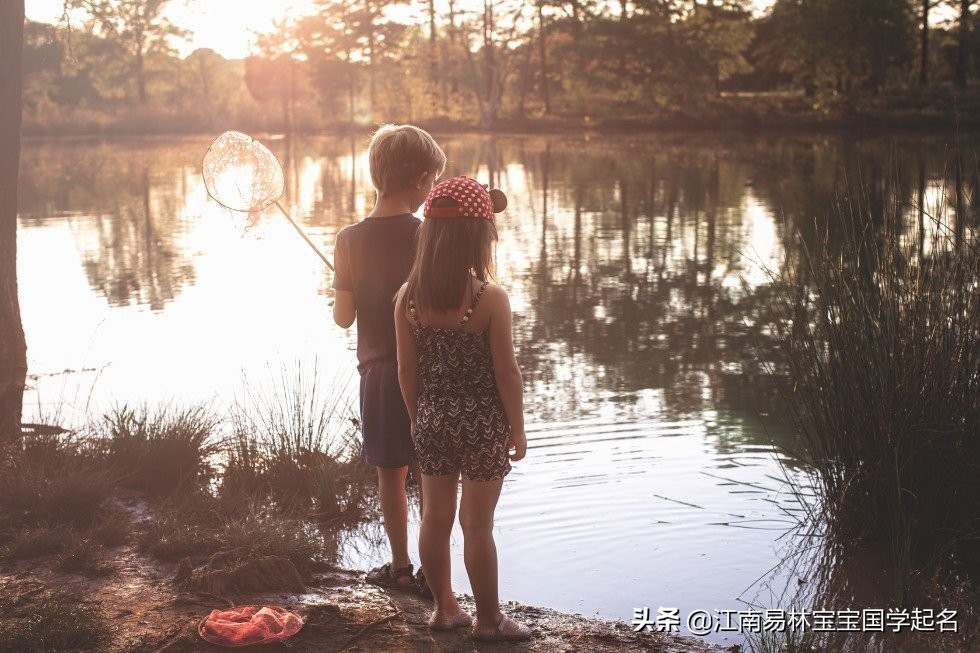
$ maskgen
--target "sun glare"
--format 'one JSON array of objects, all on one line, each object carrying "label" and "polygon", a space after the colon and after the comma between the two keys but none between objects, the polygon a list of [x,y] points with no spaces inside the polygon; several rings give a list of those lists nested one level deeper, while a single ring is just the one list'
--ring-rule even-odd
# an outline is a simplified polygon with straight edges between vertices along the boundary
[{"label": "sun glare", "polygon": [[209,2],[205,4],[185,6],[175,2],[170,12],[172,20],[193,32],[189,41],[174,43],[182,57],[198,48],[209,48],[229,59],[245,58],[255,46],[256,34],[270,31],[276,22],[310,14],[313,10],[313,0],[295,0],[291,2],[279,3],[226,2]]},{"label": "sun glare", "polygon": [[[187,40],[177,39],[172,44],[182,58],[199,48],[210,48],[227,59],[238,59],[248,56],[256,41],[256,34],[270,31],[276,22],[311,14],[314,10],[314,0],[293,0],[289,2],[234,2],[230,0],[212,1],[204,3],[171,2],[164,14],[174,23],[192,33]],[[25,7],[27,17],[32,20],[48,23],[58,23],[62,20],[64,1],[60,0],[30,0]],[[84,20],[81,13],[70,12],[71,21]]]}]

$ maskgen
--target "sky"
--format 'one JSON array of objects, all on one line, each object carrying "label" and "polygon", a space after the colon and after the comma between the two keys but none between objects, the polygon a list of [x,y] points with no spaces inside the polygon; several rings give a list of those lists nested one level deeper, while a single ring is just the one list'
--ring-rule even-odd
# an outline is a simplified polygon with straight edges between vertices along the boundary
[{"label": "sky", "polygon": [[[212,0],[193,2],[177,0],[167,8],[166,15],[176,24],[194,33],[189,41],[175,41],[174,45],[182,57],[201,47],[209,47],[227,58],[242,58],[248,55],[250,46],[255,40],[253,32],[266,32],[272,28],[274,20],[291,15],[304,15],[312,12],[313,0],[294,0],[285,2],[226,0]],[[28,19],[49,23],[56,23],[61,19],[64,0],[26,0],[25,12]]]}]

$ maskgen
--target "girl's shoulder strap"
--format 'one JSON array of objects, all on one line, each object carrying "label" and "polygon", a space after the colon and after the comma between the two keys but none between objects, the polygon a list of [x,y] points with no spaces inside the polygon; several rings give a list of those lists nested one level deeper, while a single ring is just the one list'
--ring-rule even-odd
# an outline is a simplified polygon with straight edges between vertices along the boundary
[{"label": "girl's shoulder strap", "polygon": [[418,318],[414,302],[415,301],[409,298],[408,305],[408,309],[411,317],[413,321],[418,328],[422,326]]},{"label": "girl's shoulder strap", "polygon": [[485,280],[472,300],[471,305],[459,322],[458,329],[463,329],[470,318],[480,299],[484,291],[490,282]]}]

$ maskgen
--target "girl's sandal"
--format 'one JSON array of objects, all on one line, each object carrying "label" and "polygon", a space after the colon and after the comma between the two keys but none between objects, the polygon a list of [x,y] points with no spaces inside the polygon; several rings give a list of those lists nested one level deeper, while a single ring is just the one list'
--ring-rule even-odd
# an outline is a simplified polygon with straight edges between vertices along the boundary
[{"label": "girl's sandal", "polygon": [[468,627],[472,625],[472,619],[469,614],[462,610],[452,617],[444,617],[440,616],[434,611],[428,621],[428,626],[431,630],[438,631],[449,631],[463,627]]},{"label": "girl's sandal", "polygon": [[531,628],[515,621],[506,615],[502,614],[501,618],[495,630],[479,630],[474,628],[472,632],[472,636],[474,640],[487,641],[518,641],[530,639],[533,635]]},{"label": "girl's sandal", "polygon": [[[408,566],[395,569],[392,568],[392,564],[389,562],[366,573],[365,578],[367,582],[386,588],[411,590],[414,587],[413,582],[413,564]],[[403,578],[407,578],[409,582],[398,582]]]}]

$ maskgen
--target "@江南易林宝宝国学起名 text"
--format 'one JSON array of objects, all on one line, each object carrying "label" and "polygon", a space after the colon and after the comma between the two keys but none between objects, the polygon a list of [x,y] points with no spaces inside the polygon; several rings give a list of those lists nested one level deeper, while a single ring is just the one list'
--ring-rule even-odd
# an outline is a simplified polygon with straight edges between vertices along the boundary
[{"label": "@\u6c5f\u5357\u6613\u6797\u5b9d\u5b9d\u56fd\u5b66\u8d77\u540d text", "polygon": [[694,609],[683,615],[678,607],[660,607],[654,612],[648,607],[635,608],[631,623],[634,631],[680,632],[682,627],[696,635],[705,635],[716,632],[760,633],[765,632],[892,632],[909,631],[932,632],[957,632],[956,611],[947,609],[915,608],[887,608],[820,610],[775,609],[755,610]]}]

